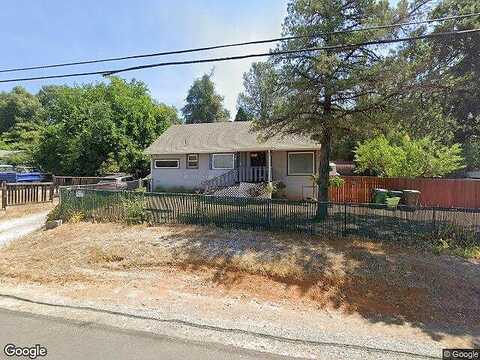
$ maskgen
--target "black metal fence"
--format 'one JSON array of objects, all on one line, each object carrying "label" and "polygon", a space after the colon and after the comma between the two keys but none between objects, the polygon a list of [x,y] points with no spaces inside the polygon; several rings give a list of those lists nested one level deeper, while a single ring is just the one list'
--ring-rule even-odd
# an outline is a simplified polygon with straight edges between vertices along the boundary
[{"label": "black metal fence", "polygon": [[352,235],[366,238],[407,242],[414,241],[439,233],[446,233],[457,237],[480,238],[480,209],[417,207],[400,206],[393,208],[375,204],[332,203],[324,204],[328,210],[328,216],[322,219],[317,216],[318,202],[210,196],[206,195],[94,190],[82,187],[77,188],[62,188],[59,209],[59,217],[78,212],[84,217],[102,221],[136,223],[147,222],[153,224],[175,223],[186,224],[213,225],[231,228],[258,229],[338,236]]}]

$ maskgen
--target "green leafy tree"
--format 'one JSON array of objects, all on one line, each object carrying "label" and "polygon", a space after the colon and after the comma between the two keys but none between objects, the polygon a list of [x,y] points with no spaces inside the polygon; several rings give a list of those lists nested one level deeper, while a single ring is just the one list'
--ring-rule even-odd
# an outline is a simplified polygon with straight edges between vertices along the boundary
[{"label": "green leafy tree", "polygon": [[182,109],[182,111],[186,124],[197,123],[219,122],[228,120],[230,115],[229,111],[224,108],[223,103],[224,97],[216,93],[215,89],[215,85],[211,79],[212,75],[206,74],[199,79],[195,80],[188,92],[186,99],[186,104]]},{"label": "green leafy tree", "polygon": [[234,121],[250,121],[254,119],[242,108],[244,107],[239,107],[236,115]]},{"label": "green leafy tree", "polygon": [[8,159],[13,163],[17,164],[19,163],[32,164],[32,156],[35,146],[37,146],[40,140],[40,134],[45,124],[45,113],[42,105],[39,101],[37,97],[31,94],[21,87],[15,87],[9,92],[0,93],[0,131],[1,137],[0,146],[2,149],[21,150],[21,152],[17,153],[14,158]]},{"label": "green leafy tree", "polygon": [[42,140],[35,152],[35,160],[44,170],[63,175],[94,175],[112,171],[119,171],[142,175],[148,173],[148,161],[142,150],[154,141],[156,137],[172,124],[179,122],[176,109],[154,101],[144,83],[136,81],[128,82],[113,76],[108,84],[85,85],[72,87],[62,86],[43,87],[38,96],[46,111],[47,125],[42,134]]},{"label": "green leafy tree", "polygon": [[0,93],[0,134],[10,130],[17,124],[27,122],[38,123],[43,121],[44,115],[42,106],[36,97],[21,87],[14,87],[11,92],[4,92]]},{"label": "green leafy tree", "polygon": [[462,147],[458,144],[454,144],[450,146],[441,145],[429,137],[425,137],[417,140],[411,139],[407,134],[393,136],[388,138],[383,135],[378,136],[368,141],[362,143],[358,145],[355,151],[356,171],[361,173],[369,171],[378,176],[395,177],[440,177],[451,173],[464,167],[464,160],[462,156]]}]

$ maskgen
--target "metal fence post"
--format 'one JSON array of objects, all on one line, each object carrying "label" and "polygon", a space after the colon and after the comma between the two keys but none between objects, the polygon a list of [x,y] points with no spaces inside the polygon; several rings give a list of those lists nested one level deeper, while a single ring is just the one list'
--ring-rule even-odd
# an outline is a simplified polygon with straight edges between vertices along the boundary
[{"label": "metal fence post", "polygon": [[342,234],[345,238],[346,235],[347,225],[347,203],[344,203],[344,225]]},{"label": "metal fence post", "polygon": [[436,209],[437,208],[433,207],[432,216],[432,220],[433,230],[434,234],[436,231]]},{"label": "metal fence post", "polygon": [[268,215],[267,213],[268,219],[267,218],[268,229],[271,230],[272,228],[272,200],[270,199],[268,199]]},{"label": "metal fence post", "polygon": [[7,205],[7,182],[5,181],[3,181],[1,186],[2,192],[2,208],[5,209],[6,209]]}]

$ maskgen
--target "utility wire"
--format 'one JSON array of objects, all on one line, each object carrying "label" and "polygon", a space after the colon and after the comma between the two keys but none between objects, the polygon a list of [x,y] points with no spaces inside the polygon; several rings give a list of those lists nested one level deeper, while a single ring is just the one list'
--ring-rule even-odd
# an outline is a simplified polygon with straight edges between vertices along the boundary
[{"label": "utility wire", "polygon": [[374,45],[394,43],[407,41],[446,36],[457,35],[480,32],[480,28],[460,31],[435,33],[421,35],[395,39],[389,39],[379,40],[357,43],[326,46],[291,50],[277,51],[265,53],[251,54],[227,57],[205,59],[181,61],[167,62],[152,64],[141,65],[105,72],[103,76],[108,76],[123,72],[138,70],[157,67],[180,65],[200,63],[217,62],[224,61],[237,60],[256,57],[273,56],[286,55],[313,51],[334,50],[346,50],[363,46],[369,46]]},{"label": "utility wire", "polygon": [[93,75],[99,75],[108,76],[123,72],[159,67],[173,66],[191,64],[218,62],[237,60],[249,58],[295,54],[314,51],[333,50],[345,50],[365,46],[395,43],[422,39],[443,37],[444,36],[455,36],[476,33],[480,32],[480,29],[471,29],[459,31],[434,33],[395,39],[391,39],[379,40],[357,43],[318,47],[279,51],[262,53],[241,55],[236,56],[180,61],[176,61],[142,65],[111,70],[102,70],[98,71],[53,75],[19,78],[0,80],[0,83],[5,83],[23,81],[41,80],[48,79],[63,78]]},{"label": "utility wire", "polygon": [[15,72],[40,69],[44,69],[71,66],[117,61],[171,55],[198,52],[226,48],[250,45],[271,43],[275,42],[309,38],[315,38],[326,35],[336,35],[350,33],[385,29],[405,26],[418,25],[451,20],[457,20],[480,15],[480,11],[476,13],[472,13],[460,15],[456,15],[438,18],[434,18],[411,22],[407,22],[392,24],[353,29],[308,35],[282,37],[260,40],[216,45],[204,47],[186,49],[169,51],[143,54],[119,57],[114,57],[101,59],[62,63],[36,66],[6,69],[0,70],[0,73]]}]

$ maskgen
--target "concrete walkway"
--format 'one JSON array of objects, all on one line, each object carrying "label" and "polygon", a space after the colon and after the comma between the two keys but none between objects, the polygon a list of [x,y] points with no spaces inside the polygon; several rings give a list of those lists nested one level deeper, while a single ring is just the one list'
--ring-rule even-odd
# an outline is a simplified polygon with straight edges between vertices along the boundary
[{"label": "concrete walkway", "polygon": [[21,217],[0,221],[0,246],[8,244],[10,241],[15,240],[19,238],[35,231],[41,228],[45,223],[49,211],[43,211],[41,212]]}]

